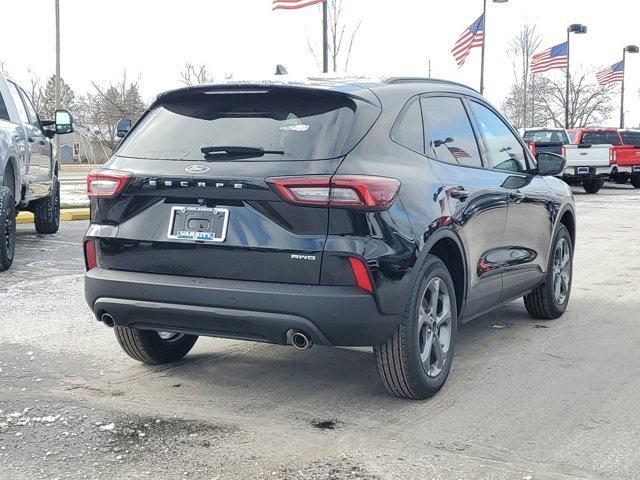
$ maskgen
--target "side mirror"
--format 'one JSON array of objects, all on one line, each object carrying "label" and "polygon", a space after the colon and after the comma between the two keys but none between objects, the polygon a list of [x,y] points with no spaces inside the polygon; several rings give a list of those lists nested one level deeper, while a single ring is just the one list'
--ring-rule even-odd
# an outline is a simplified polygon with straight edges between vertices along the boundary
[{"label": "side mirror", "polygon": [[564,170],[566,159],[562,156],[554,153],[546,152],[542,152],[537,155],[538,174],[545,176],[552,176],[561,174]]},{"label": "side mirror", "polygon": [[73,117],[68,111],[63,109],[55,110],[55,133],[60,135],[65,134],[73,133],[74,129],[73,122]]},{"label": "side mirror", "polygon": [[120,138],[123,138],[128,134],[132,127],[132,123],[130,119],[127,118],[123,118],[118,121],[116,129],[116,136]]}]

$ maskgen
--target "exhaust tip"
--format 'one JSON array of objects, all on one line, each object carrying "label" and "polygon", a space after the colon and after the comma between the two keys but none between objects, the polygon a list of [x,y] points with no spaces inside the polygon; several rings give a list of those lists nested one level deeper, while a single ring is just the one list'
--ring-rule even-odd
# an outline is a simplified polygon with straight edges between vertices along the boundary
[{"label": "exhaust tip", "polygon": [[115,323],[114,319],[111,315],[107,313],[103,313],[100,318],[101,321],[108,327],[114,327]]},{"label": "exhaust tip", "polygon": [[312,347],[313,341],[302,332],[294,332],[291,336],[291,342],[294,347],[300,350],[304,350]]}]

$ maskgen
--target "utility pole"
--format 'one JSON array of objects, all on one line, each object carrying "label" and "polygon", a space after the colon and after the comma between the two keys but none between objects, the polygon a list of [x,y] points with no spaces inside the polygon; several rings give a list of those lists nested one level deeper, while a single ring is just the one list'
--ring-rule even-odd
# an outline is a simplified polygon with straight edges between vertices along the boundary
[{"label": "utility pole", "polygon": [[322,3],[323,17],[323,73],[328,73],[329,69],[329,57],[328,34],[328,0],[324,0]]},{"label": "utility pole", "polygon": [[[56,33],[56,64],[55,87],[55,106],[56,110],[61,109],[61,90],[60,86],[61,82],[60,71],[60,19],[59,0],[55,0],[55,11]],[[56,135],[56,158],[60,159],[60,136]]]}]

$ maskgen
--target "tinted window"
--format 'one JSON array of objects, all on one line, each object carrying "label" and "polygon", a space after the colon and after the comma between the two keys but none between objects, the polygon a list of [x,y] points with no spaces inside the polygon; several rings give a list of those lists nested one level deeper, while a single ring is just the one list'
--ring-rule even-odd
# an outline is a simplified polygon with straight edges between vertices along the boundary
[{"label": "tinted window", "polygon": [[21,122],[26,123],[30,123],[28,116],[21,97],[19,93],[15,84],[11,82],[7,82],[8,88],[11,96],[18,112]]},{"label": "tinted window", "polygon": [[471,107],[486,143],[490,154],[494,169],[515,172],[525,172],[527,168],[525,151],[518,138],[496,114],[486,107],[475,102],[471,102]]},{"label": "tinted window", "polygon": [[598,145],[603,144],[620,145],[620,138],[617,132],[586,132],[582,135],[581,144]]},{"label": "tinted window", "polygon": [[557,143],[568,144],[569,140],[565,132],[561,130],[535,130],[533,131],[527,131],[523,136],[524,140],[529,141],[536,143]]},{"label": "tinted window", "polygon": [[623,131],[625,132],[620,132],[621,137],[622,135],[623,143],[626,145],[640,145],[640,131]]},{"label": "tinted window", "polygon": [[[258,90],[241,93],[235,91],[201,92],[182,94],[170,97],[146,115],[126,138],[118,152],[120,156],[151,159],[170,159],[203,160],[202,147],[260,147],[265,150],[284,153],[268,153],[261,157],[247,157],[254,161],[305,160],[333,158],[339,156],[353,123],[356,106],[352,100],[344,95],[325,92],[296,92],[272,90]],[[217,161],[223,161],[227,158],[223,154]]]},{"label": "tinted window", "polygon": [[468,116],[461,100],[453,97],[431,97],[422,99],[422,103],[426,140],[426,151],[429,156],[448,163],[478,167],[483,166],[475,137]]},{"label": "tinted window", "polygon": [[1,93],[0,94],[0,120],[5,120],[9,121],[10,120],[7,108],[3,97]]},{"label": "tinted window", "polygon": [[424,153],[423,127],[421,110],[419,101],[413,101],[401,115],[395,125],[392,135],[392,139],[398,143],[410,149],[419,153]]},{"label": "tinted window", "polygon": [[29,122],[40,129],[40,125],[39,121],[38,116],[29,98],[23,89],[19,88],[20,93],[23,99],[24,104],[26,108],[27,114],[29,118]]}]

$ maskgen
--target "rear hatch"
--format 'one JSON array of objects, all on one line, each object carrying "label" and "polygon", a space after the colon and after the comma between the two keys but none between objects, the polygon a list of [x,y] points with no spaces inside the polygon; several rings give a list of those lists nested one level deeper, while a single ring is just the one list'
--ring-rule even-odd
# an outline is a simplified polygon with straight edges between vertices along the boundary
[{"label": "rear hatch", "polygon": [[379,103],[369,90],[338,91],[334,89],[264,85],[237,85],[192,88],[167,93],[157,100],[129,134],[103,173],[126,177],[124,190],[113,198],[92,198],[92,222],[117,226],[117,233],[111,238],[101,238],[99,251],[100,267],[111,269],[215,278],[312,284],[319,283],[323,251],[328,229],[328,207],[294,204],[283,199],[269,183],[283,177],[314,177],[325,183],[335,173],[343,158],[364,136],[379,115]]}]

